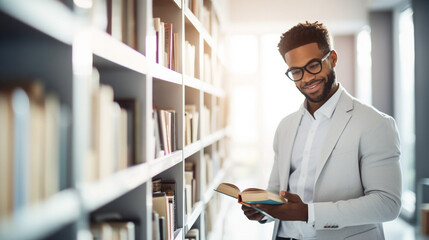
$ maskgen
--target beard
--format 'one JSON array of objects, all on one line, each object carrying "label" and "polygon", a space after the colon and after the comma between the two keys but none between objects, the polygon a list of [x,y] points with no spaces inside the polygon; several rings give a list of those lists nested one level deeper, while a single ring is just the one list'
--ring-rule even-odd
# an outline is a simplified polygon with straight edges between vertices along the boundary
[{"label": "beard", "polygon": [[[323,85],[323,87],[322,94],[318,96],[314,97],[312,97],[307,94],[297,87],[299,91],[303,94],[308,101],[315,103],[321,102],[327,99],[328,96],[330,92],[334,86],[334,84],[336,77],[335,71],[333,69],[328,73],[327,77],[327,81],[325,81],[325,78],[319,80],[324,82]],[[313,85],[314,81],[306,85]]]}]

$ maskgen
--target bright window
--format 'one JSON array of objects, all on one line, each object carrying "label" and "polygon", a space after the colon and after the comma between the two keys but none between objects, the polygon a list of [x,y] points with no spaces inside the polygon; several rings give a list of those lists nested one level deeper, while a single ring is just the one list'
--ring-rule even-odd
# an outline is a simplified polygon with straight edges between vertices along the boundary
[{"label": "bright window", "polygon": [[415,86],[414,71],[415,67],[414,56],[414,38],[413,13],[411,9],[407,9],[399,13],[398,36],[399,53],[398,66],[398,77],[395,82],[396,93],[395,100],[395,119],[396,117],[401,143],[401,162],[403,174],[403,208],[410,212],[414,212],[415,208],[415,145],[415,94],[414,90]]}]

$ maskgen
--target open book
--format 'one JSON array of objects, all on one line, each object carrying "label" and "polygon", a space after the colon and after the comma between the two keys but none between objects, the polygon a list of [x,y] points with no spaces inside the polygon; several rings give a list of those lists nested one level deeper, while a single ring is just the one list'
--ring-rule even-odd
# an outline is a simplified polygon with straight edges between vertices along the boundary
[{"label": "open book", "polygon": [[242,191],[236,186],[230,183],[222,183],[214,190],[216,191],[232,197],[238,199],[238,202],[244,205],[255,204],[261,203],[262,204],[283,204],[287,202],[287,200],[279,195],[262,189],[256,188],[249,188]]}]

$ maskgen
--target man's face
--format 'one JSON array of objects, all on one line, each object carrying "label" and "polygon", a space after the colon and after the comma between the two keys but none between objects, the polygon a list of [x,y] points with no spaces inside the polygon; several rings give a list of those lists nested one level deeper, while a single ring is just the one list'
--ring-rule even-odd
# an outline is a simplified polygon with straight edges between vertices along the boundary
[{"label": "man's face", "polygon": [[[322,71],[319,73],[314,75],[306,71],[304,73],[302,80],[295,82],[296,86],[301,93],[305,96],[307,100],[315,103],[319,102],[326,101],[332,88],[334,87],[335,77],[335,73],[332,67],[335,67],[337,56],[334,50],[332,51],[329,57],[322,62]],[[318,47],[317,43],[310,43],[288,51],[285,55],[285,60],[289,68],[296,67],[303,67],[312,60],[316,59],[320,60],[327,53],[321,51]]]}]

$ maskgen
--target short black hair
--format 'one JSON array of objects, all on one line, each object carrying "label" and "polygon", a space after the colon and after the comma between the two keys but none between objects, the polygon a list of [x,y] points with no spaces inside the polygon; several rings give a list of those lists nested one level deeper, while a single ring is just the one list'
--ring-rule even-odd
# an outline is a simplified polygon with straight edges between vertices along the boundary
[{"label": "short black hair", "polygon": [[317,21],[313,23],[306,22],[304,23],[300,23],[288,30],[287,32],[283,33],[278,44],[278,49],[283,59],[286,53],[291,50],[306,44],[313,43],[318,43],[318,48],[324,52],[327,52],[331,50],[330,37],[328,30],[324,24]]}]

